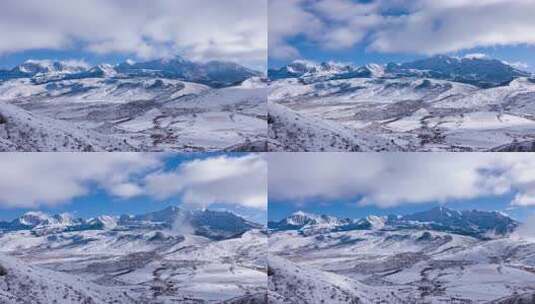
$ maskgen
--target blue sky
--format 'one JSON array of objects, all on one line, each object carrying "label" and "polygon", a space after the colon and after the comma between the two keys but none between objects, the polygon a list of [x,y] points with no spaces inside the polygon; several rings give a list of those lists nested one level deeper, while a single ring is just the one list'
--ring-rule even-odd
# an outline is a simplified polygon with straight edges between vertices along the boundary
[{"label": "blue sky", "polygon": [[269,156],[269,203],[268,216],[270,220],[279,220],[294,212],[301,210],[307,212],[357,218],[372,215],[406,214],[441,206],[459,210],[473,209],[504,212],[516,219],[522,221],[535,214],[535,160],[532,155],[511,154],[445,153],[288,153]]},{"label": "blue sky", "polygon": [[247,218],[261,223],[266,221],[266,190],[267,168],[264,160],[260,155],[239,153],[231,154],[214,153],[206,154],[162,154],[156,153],[146,154],[134,153],[90,154],[74,153],[70,154],[54,153],[31,154],[17,153],[6,153],[0,160],[0,166],[3,170],[5,177],[0,177],[0,220],[11,220],[29,211],[41,211],[51,214],[67,212],[83,218],[105,215],[138,214],[163,209],[169,206],[179,206],[190,209],[207,208],[215,210],[230,210]]},{"label": "blue sky", "polygon": [[269,68],[277,68],[296,59],[306,59],[320,62],[327,61],[351,62],[355,64],[401,62],[439,54],[443,54],[461,57],[468,54],[480,53],[512,63],[525,70],[535,71],[535,22],[530,14],[535,8],[535,2],[514,0],[478,1],[462,0],[456,1],[406,0],[397,1],[377,0],[271,0],[269,7]]}]

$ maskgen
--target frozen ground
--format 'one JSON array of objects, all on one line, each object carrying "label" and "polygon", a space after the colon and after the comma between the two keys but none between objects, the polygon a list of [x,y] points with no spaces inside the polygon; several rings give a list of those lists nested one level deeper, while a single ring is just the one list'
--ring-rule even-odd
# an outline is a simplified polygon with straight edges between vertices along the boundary
[{"label": "frozen ground", "polygon": [[58,225],[42,224],[29,230],[6,231],[0,234],[0,266],[5,272],[0,271],[0,304],[14,304],[89,303],[93,304],[122,303],[126,304],[147,303],[155,304],[166,303],[248,303],[255,304],[266,303],[267,285],[266,277],[267,241],[265,230],[250,228],[244,233],[222,239],[211,238],[194,233],[181,234],[172,229],[166,229],[163,222],[141,220],[136,222],[120,223],[116,226],[93,228],[78,231],[75,224]]},{"label": "frozen ground", "polygon": [[2,79],[0,74],[0,151],[216,151],[265,151],[267,135],[267,89],[264,81],[258,77],[251,77],[243,81],[223,86],[210,86],[189,81],[144,74],[145,70],[137,71],[138,74],[118,74],[111,65],[107,73],[93,76],[86,71],[81,75],[65,72],[51,72],[24,77]]},{"label": "frozen ground", "polygon": [[518,238],[514,233],[502,237],[484,238],[426,229],[403,229],[390,226],[345,231],[325,230],[325,223],[313,233],[309,230],[320,224],[316,223],[304,228],[272,231],[269,238],[269,290],[280,297],[280,303],[411,303],[531,303],[535,293],[535,242]]},{"label": "frozen ground", "polygon": [[[330,70],[331,75],[316,71],[317,67],[308,67],[315,70],[299,76],[290,76],[274,79],[270,86],[269,100],[273,105],[269,110],[273,117],[269,126],[272,151],[309,151],[335,150],[344,151],[399,151],[524,151],[532,149],[535,139],[535,82],[533,78],[517,76],[509,82],[484,87],[447,79],[438,79],[419,74],[408,75],[376,73],[347,77],[336,70]],[[300,123],[295,119],[288,119],[287,115],[298,115]],[[289,114],[281,116],[282,108]],[[483,69],[482,76],[489,72]],[[292,146],[286,142],[296,142]],[[302,121],[308,122],[303,126]]]}]

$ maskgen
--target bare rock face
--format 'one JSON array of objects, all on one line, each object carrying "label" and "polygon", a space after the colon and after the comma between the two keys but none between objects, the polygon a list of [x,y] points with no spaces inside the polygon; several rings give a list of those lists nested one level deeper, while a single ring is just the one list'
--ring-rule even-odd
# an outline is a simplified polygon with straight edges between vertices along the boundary
[{"label": "bare rock face", "polygon": [[6,276],[7,275],[7,271],[1,264],[0,266],[0,277]]}]

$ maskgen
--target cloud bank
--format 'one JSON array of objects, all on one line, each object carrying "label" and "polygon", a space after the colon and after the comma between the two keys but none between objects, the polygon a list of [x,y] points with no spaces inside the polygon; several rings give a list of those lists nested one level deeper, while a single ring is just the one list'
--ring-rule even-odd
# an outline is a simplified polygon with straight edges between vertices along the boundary
[{"label": "cloud bank", "polygon": [[374,13],[377,9],[377,4],[362,4],[347,0],[270,0],[268,5],[269,15],[269,56],[276,58],[290,58],[299,57],[299,51],[289,42],[292,38],[303,37],[315,44],[327,49],[340,49],[350,47],[362,40],[370,30],[381,23],[381,17]]},{"label": "cloud bank", "polygon": [[452,52],[479,47],[486,47],[523,44],[535,45],[535,19],[531,16],[535,8],[535,2],[530,0],[500,0],[478,1],[464,0],[446,1],[424,0],[377,0],[364,4],[349,0],[271,0],[269,6],[270,24],[269,28],[270,44],[270,56],[274,58],[290,58],[299,56],[298,50],[291,43],[292,39],[300,37],[305,38],[308,42],[325,49],[344,49],[363,43],[369,50],[390,53],[413,53],[429,55]]},{"label": "cloud bank", "polygon": [[267,3],[262,0],[228,0],[224,1],[212,0],[156,0],[152,1],[140,0],[43,0],[4,0],[0,12],[0,54],[39,49],[70,49],[81,45],[84,50],[97,53],[126,53],[145,59],[170,56],[180,53],[192,59],[202,61],[216,59],[239,61],[251,65],[265,65],[267,48]]},{"label": "cloud bank", "polygon": [[90,195],[97,189],[106,192],[109,196],[124,200],[135,197],[147,197],[154,200],[170,199],[197,207],[207,207],[212,204],[221,203],[259,209],[266,209],[267,193],[267,166],[265,160],[259,155],[223,156],[184,161],[175,169],[166,169],[166,159],[173,155],[153,153],[93,153],[89,154],[77,153],[5,153],[0,160],[0,207],[9,208],[37,208],[43,206],[54,206],[68,203],[73,199]]},{"label": "cloud bank", "polygon": [[217,203],[230,204],[239,204],[246,207],[256,208],[265,210],[267,206],[267,163],[264,158],[258,155],[249,155],[242,157],[231,157],[223,156],[201,160],[195,160],[179,166],[176,170],[169,172],[157,172],[146,177],[146,187],[149,194],[161,199],[166,199],[181,194],[185,204],[201,207],[206,207],[211,204]]},{"label": "cloud bank", "polygon": [[374,205],[385,208],[406,204],[414,204],[438,201],[442,202],[500,195],[508,193],[517,194],[510,203],[515,206],[535,206],[535,159],[529,155],[503,154],[422,154],[418,153],[402,154],[386,154],[292,153],[292,154],[269,155],[269,199],[294,202],[301,204],[311,199],[322,199],[328,202],[341,199],[348,200],[355,199],[359,205]]}]

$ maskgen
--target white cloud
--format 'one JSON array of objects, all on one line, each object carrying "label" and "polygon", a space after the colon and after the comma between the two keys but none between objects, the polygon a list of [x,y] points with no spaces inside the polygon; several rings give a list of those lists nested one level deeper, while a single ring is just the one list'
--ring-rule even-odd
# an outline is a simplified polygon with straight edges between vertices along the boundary
[{"label": "white cloud", "polygon": [[512,236],[514,238],[525,240],[533,242],[535,241],[535,214],[532,214],[522,223],[518,229],[516,229]]},{"label": "white cloud", "polygon": [[318,0],[314,1],[304,0],[269,0],[269,53],[272,58],[296,58],[300,57],[299,51],[290,44],[289,39],[301,36],[325,49],[341,49],[350,47],[365,38],[367,31],[380,22],[381,17],[375,14],[376,4],[359,4],[349,0]]},{"label": "white cloud", "polygon": [[529,44],[535,44],[535,21],[532,17],[532,13],[535,9],[535,2],[523,0],[511,1],[507,0],[477,1],[460,0],[452,1],[441,1],[419,0],[420,6],[408,15],[390,19],[388,23],[375,36],[371,48],[377,50],[387,52],[411,52],[429,54],[452,52],[464,49],[504,45]]},{"label": "white cloud", "polygon": [[501,154],[421,154],[417,153],[403,154],[348,154],[326,153],[320,154],[309,153],[305,154],[282,154],[269,156],[269,197],[278,200],[287,200],[300,203],[312,198],[319,198],[328,201],[340,199],[351,199],[359,197],[359,204],[371,204],[383,207],[393,207],[401,204],[470,199],[486,196],[501,195],[515,190],[519,195],[510,204],[515,205],[535,205],[535,176],[535,159],[529,155]]},{"label": "white cloud", "polygon": [[289,44],[286,39],[300,35],[311,36],[323,26],[321,21],[311,13],[304,10],[302,6],[307,1],[303,0],[270,0],[268,3],[269,17],[268,27],[269,33],[269,55],[278,58],[294,58],[299,56],[298,50]]},{"label": "white cloud", "polygon": [[401,52],[425,54],[429,55],[441,53],[455,52],[473,48],[524,44],[535,45],[535,19],[532,15],[535,10],[535,2],[530,0],[493,0],[483,1],[461,0],[447,1],[425,0],[378,0],[365,5],[348,0],[271,0],[269,8],[270,22],[275,24],[269,27],[270,35],[270,56],[277,58],[298,56],[298,52],[289,41],[294,38],[301,36],[306,38],[308,42],[327,49],[346,49],[360,43],[367,44],[370,50],[385,52]]},{"label": "white cloud", "polygon": [[267,163],[260,155],[248,155],[231,157],[223,156],[184,161],[176,170],[165,170],[165,160],[173,154],[140,153],[5,153],[0,158],[0,207],[9,208],[37,208],[41,206],[52,206],[69,203],[73,199],[89,195],[97,187],[112,196],[121,199],[144,196],[158,200],[165,199],[172,199],[179,203],[189,204],[198,207],[207,207],[215,203],[221,203],[265,210],[267,198]]},{"label": "white cloud", "polygon": [[430,54],[448,52],[477,47],[522,44],[533,44],[535,40],[533,29],[535,25],[530,13],[535,7],[535,2],[520,0],[515,1],[499,0],[477,2],[464,0],[447,3],[426,0],[422,1],[422,8],[404,19],[398,26],[390,28],[379,35],[375,45],[377,49],[387,51],[404,51],[419,52]]},{"label": "white cloud", "polygon": [[74,198],[83,196],[89,193],[91,184],[95,184],[99,187],[115,196],[122,198],[127,198],[140,193],[132,181],[135,176],[160,165],[160,161],[156,155],[152,154],[124,153],[93,153],[89,154],[79,153],[5,153],[0,158],[0,206],[7,207],[23,207],[30,208],[45,205],[51,206],[65,203]]},{"label": "white cloud", "polygon": [[157,0],[153,1],[139,0],[43,0],[3,0],[0,12],[0,54],[35,49],[60,49],[69,48],[81,43],[85,45],[87,50],[98,53],[108,53],[112,52],[131,53],[141,58],[167,57],[179,52],[195,60],[207,60],[218,59],[238,61],[250,65],[265,66],[267,47],[267,3],[263,0],[228,0],[224,1],[212,0]]},{"label": "white cloud", "polygon": [[266,210],[267,206],[267,163],[261,155],[247,155],[240,157],[234,157],[224,156],[192,161],[179,166],[175,171],[154,173],[146,177],[145,182],[148,193],[161,199],[166,199],[180,194],[184,203],[199,207],[206,207],[211,204],[217,203],[241,205],[247,207]]}]

